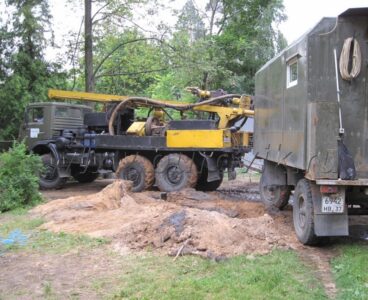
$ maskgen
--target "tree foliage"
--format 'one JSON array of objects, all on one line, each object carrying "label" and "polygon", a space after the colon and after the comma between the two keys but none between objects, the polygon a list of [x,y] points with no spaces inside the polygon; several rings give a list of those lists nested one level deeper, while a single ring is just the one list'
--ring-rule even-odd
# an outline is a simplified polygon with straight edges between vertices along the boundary
[{"label": "tree foliage", "polygon": [[[178,21],[174,27],[156,20],[162,7],[162,1],[152,0],[97,0],[92,2],[92,12],[91,16],[93,39],[92,44],[93,52],[92,71],[95,92],[100,92],[127,95],[141,95],[163,99],[176,98],[185,101],[191,101],[192,97],[184,92],[185,86],[198,86],[205,89],[215,89],[222,88],[230,92],[252,93],[254,88],[254,75],[257,69],[286,45],[285,40],[277,28],[278,24],[284,20],[282,0],[207,0],[206,6],[199,6],[196,0],[188,0],[182,9],[176,11]],[[0,123],[5,125],[0,130],[0,138],[10,138],[15,136],[25,107],[29,102],[46,100],[47,88],[66,87],[81,90],[85,89],[85,71],[83,33],[74,36],[69,50],[64,56],[68,56],[74,64],[67,79],[65,72],[60,72],[60,65],[45,60],[44,54],[47,47],[52,47],[52,29],[50,23],[50,12],[47,0],[3,0],[10,9],[10,19],[0,21]],[[68,0],[76,6],[83,4],[83,0]],[[145,19],[144,26],[138,22],[139,17]]]},{"label": "tree foliage", "polygon": [[[204,8],[200,8],[195,0],[188,0],[181,10],[177,10],[177,23],[173,29],[161,23],[155,28],[146,29],[141,27],[135,19],[138,4],[146,13],[147,20],[159,11],[158,1],[150,0],[143,1],[128,0],[123,3],[116,0],[100,0],[95,2],[96,8],[93,16],[94,36],[94,59],[93,66],[96,91],[127,95],[137,94],[162,98],[178,98],[179,93],[184,96],[183,89],[187,86],[199,86],[205,89],[213,89],[222,88],[229,91],[252,93],[254,88],[254,75],[257,69],[286,45],[285,40],[277,28],[278,24],[284,20],[282,0],[209,0]],[[83,75],[79,70],[80,78],[78,89],[82,89]],[[146,7],[152,4],[156,5],[153,10]],[[167,87],[171,81],[172,87]]]},{"label": "tree foliage", "polygon": [[30,1],[20,0],[7,0],[6,3],[12,14],[10,19],[2,22],[0,30],[0,53],[1,57],[0,68],[1,72],[0,76],[0,124],[4,124],[0,130],[0,138],[11,138],[16,136],[25,106],[30,102],[43,101],[47,99],[47,88],[62,86],[65,80],[65,74],[58,72],[59,66],[45,61],[44,56],[44,51],[48,44],[48,39],[52,40],[50,24],[50,15],[47,1],[37,0]]},{"label": "tree foliage", "polygon": [[[201,13],[193,4],[192,0],[188,0],[181,14],[177,26],[177,34],[173,34],[176,41],[181,37],[182,49],[187,47],[188,51],[184,52],[186,65],[184,72],[192,77],[192,81],[203,88],[212,88],[221,87],[232,91],[252,93],[254,86],[253,76],[259,67],[274,56],[286,43],[282,35],[277,29],[278,24],[284,20],[282,0],[238,0],[234,1],[218,0],[210,0],[201,16],[202,20],[207,20],[199,30],[203,35],[193,42],[188,38],[193,36],[192,27],[182,27],[183,21],[191,20],[192,24]],[[193,74],[193,65],[196,66],[194,70],[198,72]],[[187,35],[186,41],[182,36]]]},{"label": "tree foliage", "polygon": [[221,52],[222,61],[219,63],[232,73],[231,82],[227,83],[232,87],[238,91],[242,90],[251,93],[253,92],[254,80],[254,74],[264,63],[270,59],[281,49],[286,45],[286,41],[280,32],[275,27],[286,18],[282,11],[283,8],[282,1],[276,0],[260,0],[256,1],[230,1],[224,5],[224,16],[221,25],[222,33],[216,37],[216,42]]}]

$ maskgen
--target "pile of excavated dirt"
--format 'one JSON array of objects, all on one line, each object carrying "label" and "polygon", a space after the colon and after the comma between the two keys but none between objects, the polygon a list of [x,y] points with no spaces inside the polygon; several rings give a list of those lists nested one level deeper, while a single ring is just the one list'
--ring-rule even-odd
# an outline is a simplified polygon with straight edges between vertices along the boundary
[{"label": "pile of excavated dirt", "polygon": [[162,251],[170,255],[194,254],[214,258],[248,253],[266,253],[276,247],[287,248],[296,248],[297,242],[291,231],[290,221],[282,214],[270,215],[261,203],[225,199],[221,192],[204,193],[190,189],[179,192],[163,194],[158,192],[130,193],[131,186],[129,182],[117,180],[96,194],[72,197],[50,201],[31,210],[33,214],[44,217],[46,221],[41,228],[57,232],[80,233],[95,237],[104,237],[111,238],[116,247],[122,249],[139,250],[148,247]]}]

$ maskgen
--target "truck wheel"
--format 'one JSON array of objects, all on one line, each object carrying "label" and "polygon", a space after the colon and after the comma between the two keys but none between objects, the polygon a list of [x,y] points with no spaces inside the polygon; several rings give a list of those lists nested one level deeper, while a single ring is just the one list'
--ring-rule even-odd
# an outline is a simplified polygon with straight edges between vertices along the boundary
[{"label": "truck wheel", "polygon": [[293,216],[293,220],[295,232],[299,241],[305,245],[315,245],[320,241],[314,232],[314,218],[313,201],[311,188],[311,184],[307,179],[303,179],[298,182],[294,193]]},{"label": "truck wheel", "polygon": [[199,177],[195,189],[201,191],[215,191],[221,184],[223,180],[223,175],[221,172],[220,176],[220,179],[218,180],[213,181],[209,182],[207,180],[208,174],[208,170],[209,169],[205,168]]},{"label": "truck wheel", "polygon": [[132,192],[140,192],[151,187],[154,182],[154,168],[152,163],[146,158],[142,156],[138,155],[131,155],[122,159],[120,162],[116,172],[116,176],[121,179],[133,181],[133,185]]},{"label": "truck wheel", "polygon": [[99,173],[95,173],[91,171],[88,170],[84,173],[79,172],[72,174],[72,175],[74,179],[80,183],[90,183],[97,179],[99,175]]},{"label": "truck wheel", "polygon": [[57,169],[56,162],[57,161],[53,158],[52,154],[45,154],[41,156],[41,158],[43,165],[43,170],[40,172],[39,177],[39,184],[41,189],[56,189],[60,188],[66,183],[67,179],[68,178],[61,178]]},{"label": "truck wheel", "polygon": [[265,184],[265,180],[263,174],[262,175],[260,181],[260,195],[261,199],[266,206],[272,206],[282,210],[288,203],[291,191],[291,187],[283,185],[267,185]]},{"label": "truck wheel", "polygon": [[160,190],[166,192],[178,191],[185,188],[192,188],[196,186],[197,180],[198,175],[197,168],[195,164],[192,159],[185,155],[176,153],[164,156],[159,162],[157,166],[155,174],[156,180],[157,185]]}]

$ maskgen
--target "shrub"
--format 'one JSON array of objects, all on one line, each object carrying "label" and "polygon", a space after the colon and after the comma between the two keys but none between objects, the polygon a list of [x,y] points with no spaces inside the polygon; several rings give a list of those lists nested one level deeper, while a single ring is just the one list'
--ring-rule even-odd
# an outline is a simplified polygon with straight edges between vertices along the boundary
[{"label": "shrub", "polygon": [[33,205],[41,200],[41,195],[38,190],[38,172],[42,167],[42,163],[40,157],[32,154],[27,154],[25,143],[20,143],[14,142],[9,151],[0,154],[0,212],[26,206]]}]

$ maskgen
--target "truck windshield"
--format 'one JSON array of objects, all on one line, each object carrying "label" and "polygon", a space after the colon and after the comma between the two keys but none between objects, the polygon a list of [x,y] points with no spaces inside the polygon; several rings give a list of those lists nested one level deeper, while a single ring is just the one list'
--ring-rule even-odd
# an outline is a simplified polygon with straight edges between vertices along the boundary
[{"label": "truck windshield", "polygon": [[55,110],[55,117],[60,118],[69,118],[82,119],[82,113],[81,109],[78,108],[58,107]]}]

